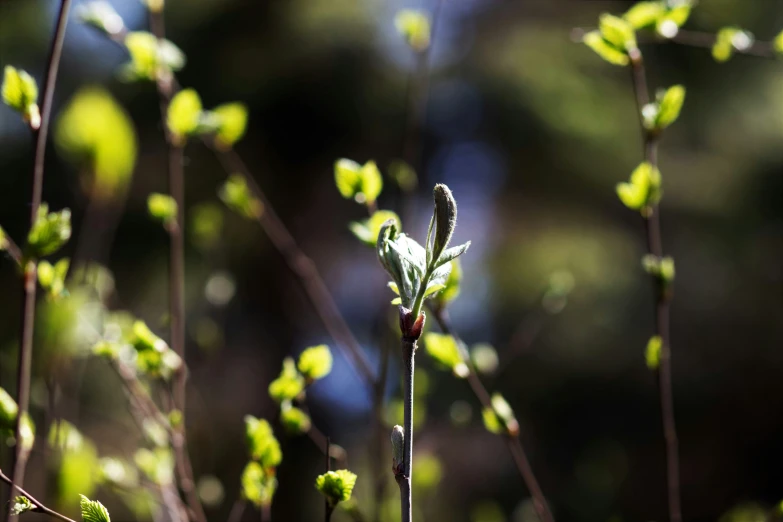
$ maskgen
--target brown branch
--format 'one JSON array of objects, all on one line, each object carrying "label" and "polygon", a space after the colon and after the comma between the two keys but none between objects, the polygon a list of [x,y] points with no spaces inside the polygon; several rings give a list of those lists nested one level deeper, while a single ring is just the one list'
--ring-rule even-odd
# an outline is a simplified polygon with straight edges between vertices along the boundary
[{"label": "brown branch", "polygon": [[[504,437],[519,472],[533,500],[534,506],[541,522],[554,522],[554,518],[525,453],[518,434],[514,435],[510,434]],[[446,310],[442,308],[430,308],[441,330],[445,333],[452,336],[462,352],[469,371],[466,379],[473,392],[483,407],[493,409],[490,395],[480,379],[469,357],[465,356],[465,345],[454,329]]]},{"label": "brown branch", "polygon": [[[9,506],[3,510],[3,520],[16,519],[9,514],[15,486],[23,486],[28,451],[23,450],[22,433],[23,424],[29,408],[29,399],[33,344],[37,282],[37,270],[35,261],[30,261],[23,267],[24,275],[24,291],[20,330],[21,334],[19,356],[17,370],[17,395],[18,411],[15,429],[15,437],[16,443],[13,450],[11,484],[8,494]],[[30,227],[34,227],[42,197],[43,179],[46,145],[52,110],[53,98],[71,3],[71,0],[62,0],[51,45],[43,88],[43,101],[41,109],[41,120],[39,128],[34,131],[36,143],[33,165],[33,175],[30,217]]]},{"label": "brown branch", "polygon": [[11,238],[6,234],[3,239],[4,242],[0,245],[0,250],[5,250],[14,262],[20,267],[22,267],[23,259],[21,250]]},{"label": "brown branch", "polygon": [[13,493],[14,489],[29,500],[36,508],[34,511],[40,512],[59,520],[66,522],[76,522],[76,521],[49,508],[36,499],[21,487],[13,483],[13,481],[0,470],[0,480],[11,486],[12,496],[13,501]]},{"label": "brown branch", "polygon": [[[678,443],[675,421],[673,398],[669,324],[671,294],[666,290],[660,278],[654,278],[655,292],[655,332],[662,342],[658,373],[661,410],[666,452],[667,482],[667,491],[670,522],[682,522],[680,502],[680,481]],[[632,78],[643,137],[643,148],[645,160],[657,168],[657,155],[658,133],[647,129],[644,125],[641,110],[649,101],[643,58],[639,50],[629,53],[631,61]],[[655,206],[644,220],[647,240],[647,252],[660,260],[663,254],[659,212],[659,207]]]}]

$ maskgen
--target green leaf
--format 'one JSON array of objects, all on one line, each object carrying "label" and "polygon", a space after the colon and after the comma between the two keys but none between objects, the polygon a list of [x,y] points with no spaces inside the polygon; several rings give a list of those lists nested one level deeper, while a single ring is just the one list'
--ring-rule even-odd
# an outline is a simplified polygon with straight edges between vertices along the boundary
[{"label": "green leaf", "polygon": [[13,504],[11,508],[11,515],[16,516],[28,511],[32,511],[36,509],[36,507],[27,497],[23,496],[16,496],[13,501]]},{"label": "green leaf", "polygon": [[210,111],[217,117],[218,125],[215,135],[216,141],[219,147],[226,149],[231,148],[245,133],[248,117],[247,109],[245,105],[241,103],[235,102],[221,105]]},{"label": "green leaf", "polygon": [[620,66],[624,66],[628,65],[630,61],[628,55],[623,51],[616,48],[602,37],[600,32],[596,30],[585,34],[583,38],[584,43],[606,61],[612,64]]},{"label": "green leaf", "polygon": [[663,129],[667,127],[677,119],[680,113],[685,97],[686,91],[683,85],[676,85],[667,89],[658,102],[659,109],[656,117],[655,127],[659,129]]},{"label": "green leaf", "polygon": [[36,259],[49,255],[57,251],[67,242],[71,235],[71,214],[69,209],[64,209],[58,212],[49,213],[47,204],[41,204],[38,210],[36,220],[28,235],[26,255]]},{"label": "green leaf", "polygon": [[471,245],[471,241],[469,241],[461,245],[446,249],[441,255],[440,258],[434,266],[437,268],[451,262],[461,255],[465,253]]},{"label": "green leaf", "polygon": [[394,212],[385,210],[378,210],[372,214],[372,216],[360,222],[353,222],[349,224],[349,228],[358,239],[369,246],[375,246],[382,225],[389,220],[393,220],[398,230],[402,230],[401,221],[399,217]]},{"label": "green leaf", "polygon": [[15,429],[15,425],[18,412],[18,406],[15,400],[2,388],[0,388],[0,429],[6,429],[11,430]]},{"label": "green leaf", "polygon": [[38,267],[38,279],[39,283],[47,292],[49,299],[57,299],[66,295],[65,283],[65,279],[67,275],[70,264],[69,258],[63,258],[53,265],[46,261],[39,262]]},{"label": "green leaf", "polygon": [[735,50],[743,51],[748,49],[753,43],[753,36],[752,34],[737,27],[726,27],[721,29],[717,32],[716,39],[712,49],[713,58],[718,62],[724,62],[729,60],[732,56]]},{"label": "green leaf", "polygon": [[465,378],[469,375],[469,370],[462,353],[454,337],[450,335],[429,332],[424,334],[423,339],[424,345],[428,354],[441,365],[453,372],[456,377]]},{"label": "green leaf", "polygon": [[77,15],[81,23],[92,26],[109,35],[115,36],[120,34],[125,28],[123,20],[110,4],[106,1],[102,0],[93,0],[78,6]]},{"label": "green leaf", "polygon": [[494,393],[491,398],[491,402],[492,408],[485,408],[482,413],[485,426],[490,432],[498,434],[502,433],[506,433],[513,436],[519,433],[519,426],[512,409],[500,393]]},{"label": "green leaf", "polygon": [[177,204],[173,197],[166,194],[154,193],[148,196],[147,204],[149,214],[154,218],[168,225],[176,223],[177,213]]},{"label": "green leaf", "polygon": [[673,258],[667,256],[660,258],[654,255],[648,254],[643,257],[642,261],[642,265],[645,271],[646,272],[657,279],[659,279],[664,286],[670,285],[674,281],[675,275],[675,264]]},{"label": "green leaf", "polygon": [[460,286],[462,278],[462,269],[458,259],[451,260],[451,269],[447,278],[443,283],[444,287],[440,292],[436,294],[433,298],[434,303],[437,308],[443,308],[447,306],[457,298],[460,292]]},{"label": "green leaf", "polygon": [[167,125],[169,130],[177,141],[183,143],[185,137],[195,133],[199,127],[200,120],[202,112],[202,105],[201,100],[197,92],[192,89],[184,89],[176,94],[172,99],[169,105],[167,113]]},{"label": "green leaf", "polygon": [[781,31],[775,38],[773,42],[773,47],[775,51],[779,54],[783,54],[783,31]]},{"label": "green leaf", "polygon": [[185,56],[177,46],[168,40],[160,40],[154,35],[148,32],[130,32],[126,35],[124,43],[129,52],[131,60],[121,71],[121,77],[127,81],[142,80],[156,80],[160,78],[170,77],[172,72],[180,70],[185,64]]},{"label": "green leaf", "polygon": [[383,186],[383,182],[382,177],[374,161],[369,161],[363,165],[359,165],[357,162],[347,159],[339,159],[335,164],[334,168],[336,185],[341,195],[347,199],[352,199],[361,204],[373,204],[382,190]]},{"label": "green leaf", "polygon": [[666,11],[666,7],[664,1],[641,1],[632,6],[622,17],[635,29],[641,29],[655,25],[659,18],[664,15]]},{"label": "green leaf", "polygon": [[243,471],[241,479],[243,498],[258,507],[263,507],[271,505],[273,497],[277,487],[277,481],[273,471],[264,469],[259,463],[251,461],[246,466]]},{"label": "green leaf", "polygon": [[55,141],[58,151],[84,175],[83,184],[84,190],[89,192],[90,196],[106,201],[124,196],[131,179],[137,158],[137,137],[132,121],[127,113],[108,91],[99,87],[88,87],[79,90],[68,103],[59,117],[55,130]]},{"label": "green leaf", "polygon": [[182,359],[168,345],[165,341],[152,332],[144,321],[134,321],[132,328],[132,334],[129,339],[129,343],[136,349],[136,366],[143,373],[154,377],[158,377],[168,380],[182,365]]},{"label": "green leaf", "polygon": [[146,477],[156,485],[161,486],[167,486],[174,483],[174,470],[175,462],[171,449],[159,447],[152,450],[143,447],[135,452],[134,457],[134,461],[136,465]]},{"label": "green leaf", "polygon": [[484,408],[482,411],[482,418],[486,429],[494,434],[500,434],[504,432],[504,427],[501,421],[497,416],[492,408]]},{"label": "green leaf", "polygon": [[268,422],[264,419],[259,419],[247,414],[245,417],[246,433],[246,439],[251,459],[258,462],[266,469],[276,468],[282,462],[282,454],[278,440],[274,436],[272,428]]},{"label": "green leaf", "polygon": [[602,13],[599,18],[599,30],[604,40],[615,48],[622,50],[630,50],[637,47],[635,33],[633,26],[628,22],[622,18],[606,13]]},{"label": "green leaf", "polygon": [[499,362],[497,351],[493,346],[487,343],[480,343],[472,346],[470,352],[470,357],[473,364],[477,371],[484,374],[489,375],[493,374],[497,369]]},{"label": "green leaf", "polygon": [[280,403],[287,400],[293,400],[303,392],[305,385],[305,379],[297,370],[293,359],[288,357],[283,360],[283,365],[281,373],[278,378],[271,382],[268,389],[271,398]]},{"label": "green leaf", "polygon": [[395,160],[389,166],[388,171],[388,175],[403,191],[408,192],[415,190],[418,184],[418,178],[416,173],[412,166],[401,160]]},{"label": "green leaf", "polygon": [[357,479],[357,475],[347,470],[343,469],[342,470],[330,471],[317,477],[315,485],[316,489],[324,495],[331,506],[335,506],[340,502],[349,501]]},{"label": "green leaf", "polygon": [[651,370],[657,370],[659,366],[662,346],[662,337],[655,335],[657,336],[652,336],[648,342],[645,352],[645,356],[647,367]]},{"label": "green leaf", "polygon": [[202,203],[194,206],[190,212],[190,220],[188,230],[190,234],[192,242],[199,248],[204,250],[214,248],[220,241],[223,231],[223,226],[224,218],[222,209],[215,204],[211,203]]},{"label": "green leaf", "polygon": [[304,411],[292,405],[290,401],[286,401],[281,404],[281,412],[280,421],[286,431],[287,432],[292,435],[298,435],[306,433],[311,429],[311,419]]},{"label": "green leaf", "polygon": [[38,92],[38,88],[34,79],[26,72],[9,65],[4,67],[4,76],[1,90],[4,103],[22,115],[24,120],[33,129],[38,129],[40,125],[40,112],[37,104]]},{"label": "green leaf", "polygon": [[394,22],[396,29],[403,37],[408,45],[414,50],[418,52],[422,52],[428,48],[430,44],[431,23],[427,13],[420,10],[405,9],[398,12],[395,17]]},{"label": "green leaf", "polygon": [[245,178],[239,174],[232,174],[220,188],[218,194],[220,199],[225,203],[228,208],[242,216],[249,219],[257,219],[261,217],[263,213],[263,204],[251,194]]},{"label": "green leaf", "polygon": [[331,352],[327,345],[319,345],[305,349],[300,356],[297,365],[298,370],[307,381],[311,381],[323,378],[329,374],[332,368],[333,360]]},{"label": "green leaf", "polygon": [[618,196],[625,206],[633,210],[638,210],[645,214],[649,211],[648,210],[659,202],[662,193],[661,186],[661,175],[657,168],[647,162],[643,162],[632,172],[629,183],[619,183],[616,189]]},{"label": "green leaf", "polygon": [[92,501],[82,494],[80,503],[83,522],[110,522],[110,518],[108,510],[98,501]]}]

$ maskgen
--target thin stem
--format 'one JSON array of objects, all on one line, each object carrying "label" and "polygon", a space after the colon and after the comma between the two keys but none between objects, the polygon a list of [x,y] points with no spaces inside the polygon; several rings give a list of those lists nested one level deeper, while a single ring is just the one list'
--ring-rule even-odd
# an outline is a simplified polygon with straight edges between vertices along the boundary
[{"label": "thin stem", "polygon": [[[554,522],[554,518],[541,488],[526,455],[518,435],[509,434],[505,438],[506,442],[515,464],[533,500],[533,503],[539,518],[543,522]],[[469,370],[466,380],[483,408],[493,408],[490,395],[480,379],[469,357],[464,357]],[[464,351],[464,343],[454,329],[446,309],[440,308],[433,308],[432,313],[441,330],[445,333],[452,336],[460,349]]]},{"label": "thin stem", "polygon": [[27,498],[32,504],[36,506],[36,510],[56,519],[66,522],[76,522],[76,521],[51,509],[47,507],[32,496],[20,486],[13,483],[13,481],[0,470],[0,480],[11,486],[12,494],[14,489]]},{"label": "thin stem", "polygon": [[[328,473],[331,469],[330,446],[331,446],[330,437],[326,436],[325,453],[325,471]],[[330,504],[328,497],[325,497],[325,522],[330,522],[333,508]]]},{"label": "thin stem", "polygon": [[222,150],[208,140],[204,142],[215,151],[220,162],[227,174],[238,174],[242,175],[254,197],[260,201],[264,209],[263,213],[256,219],[267,234],[275,247],[282,255],[286,263],[298,279],[330,335],[340,347],[346,350],[368,389],[372,391],[375,380],[374,372],[361,346],[353,335],[316,267],[314,262],[303,252],[274,209],[240,157],[234,150]]},{"label": "thin stem", "polygon": [[415,351],[417,342],[403,337],[402,342],[403,370],[405,375],[404,404],[404,434],[403,457],[403,473],[396,477],[400,490],[402,522],[412,522],[412,495],[411,490],[412,468],[413,424],[413,407]]},{"label": "thin stem", "polygon": [[[672,42],[683,45],[706,48],[712,48],[717,38],[715,34],[706,32],[680,29],[675,36],[667,39]],[[757,41],[753,41],[749,47],[741,49],[734,48],[735,53],[767,58],[776,58],[774,46],[771,42]]]},{"label": "thin stem", "polygon": [[[667,484],[667,491],[670,522],[681,522],[680,489],[678,438],[676,429],[673,398],[669,324],[669,308],[670,295],[657,277],[654,281],[655,289],[655,332],[660,338],[662,343],[658,373],[662,420],[666,450]],[[659,216],[659,207],[655,206],[645,220],[648,253],[659,259],[663,254],[661,231]],[[637,108],[639,113],[649,100],[645,77],[644,61],[638,50],[631,58],[633,84],[637,100]],[[657,154],[658,134],[646,129],[641,119],[644,142],[644,157],[652,166],[657,166]]]},{"label": "thin stem", "polygon": [[234,503],[230,512],[227,522],[241,522],[242,517],[247,506],[247,502],[241,498],[238,498]]},{"label": "thin stem", "polygon": [[[8,500],[12,500],[14,487],[23,485],[27,456],[22,443],[22,427],[29,408],[29,395],[34,331],[37,269],[35,261],[30,261],[24,268],[24,294],[22,307],[20,348],[17,370],[17,395],[18,411],[15,429],[15,444],[13,452],[13,465]],[[35,132],[36,144],[33,165],[33,177],[30,216],[30,228],[34,225],[41,204],[46,145],[53,103],[53,98],[71,3],[71,0],[62,0],[58,14],[55,30],[50,50],[43,89],[40,126]],[[8,509],[3,509],[3,519],[16,519],[10,515],[11,506],[9,501]]]},{"label": "thin stem", "polygon": [[22,266],[23,260],[22,254],[21,250],[11,238],[6,235],[5,234],[4,241],[0,246],[0,249],[4,249],[15,263],[20,267]]}]

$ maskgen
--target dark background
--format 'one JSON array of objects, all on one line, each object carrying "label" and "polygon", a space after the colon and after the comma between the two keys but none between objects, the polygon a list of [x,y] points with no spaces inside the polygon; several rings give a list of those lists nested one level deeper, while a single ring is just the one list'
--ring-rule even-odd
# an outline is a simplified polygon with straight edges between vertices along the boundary
[{"label": "dark background", "polygon": [[[571,37],[571,28],[594,26],[601,11],[623,12],[630,2],[444,0],[432,53],[430,88],[421,138],[420,185],[403,216],[406,230],[422,241],[430,214],[430,187],[447,182],[461,207],[455,241],[474,241],[464,260],[464,291],[450,311],[465,341],[496,345],[504,371],[484,379],[490,389],[501,391],[516,411],[534,468],[559,521],[666,520],[665,463],[656,381],[644,364],[644,348],[653,328],[652,291],[639,263],[645,247],[641,218],[620,205],[613,190],[641,160],[641,142],[629,70],[609,65]],[[783,64],[745,55],[717,65],[707,49],[652,43],[643,47],[651,89],[682,83],[689,90],[680,119],[665,135],[659,154],[665,193],[661,208],[664,249],[678,263],[672,319],[674,393],[682,463],[683,514],[689,522],[716,520],[738,505],[772,508],[783,496],[783,379],[782,272]],[[343,199],[334,187],[332,165],[337,158],[375,159],[383,171],[401,153],[413,56],[393,29],[393,16],[400,7],[433,8],[431,3],[342,0],[171,0],[166,7],[167,34],[189,57],[179,83],[199,91],[206,107],[238,99],[251,110],[248,132],[237,148],[302,249],[313,258],[345,317],[375,365],[381,344],[393,338],[391,296],[373,252],[352,238],[346,223],[364,217],[362,207]],[[242,418],[248,413],[274,420],[277,408],[265,391],[284,357],[325,341],[337,356],[332,374],[312,389],[308,399],[316,425],[349,451],[349,467],[360,475],[355,497],[368,512],[373,494],[367,441],[371,435],[370,401],[346,359],[327,334],[300,286],[257,224],[226,213],[220,248],[209,255],[189,244],[187,255],[190,444],[196,475],[215,475],[225,486],[225,502],[209,510],[210,520],[226,519],[246,460]],[[54,113],[84,84],[104,84],[131,115],[139,138],[139,155],[126,207],[106,263],[116,276],[116,306],[128,309],[165,333],[168,236],[146,216],[146,196],[166,189],[166,154],[154,85],[117,81],[116,69],[128,59],[123,49],[73,19],[67,32]],[[500,439],[483,430],[479,407],[465,383],[439,371],[423,352],[416,360],[428,371],[427,420],[416,433],[416,450],[435,454],[444,466],[440,484],[420,500],[422,520],[533,521],[527,493]],[[98,363],[79,359],[69,366],[62,383],[63,415],[96,441],[101,454],[131,453],[137,441],[117,380]],[[0,1],[0,63],[23,67],[41,81],[54,15],[54,1]],[[15,112],[0,107],[0,223],[15,238],[23,237],[28,211],[32,140]],[[322,504],[311,483],[323,467],[320,452],[306,437],[282,438],[284,456],[273,520],[320,520]],[[702,0],[685,27],[713,32],[733,23],[768,41],[783,28],[783,1]],[[0,385],[12,389],[21,286],[10,260],[0,270]],[[75,170],[49,148],[43,197],[53,208],[72,207],[77,237],[87,201]],[[211,151],[194,143],[186,150],[187,207],[213,200],[224,175]],[[551,314],[541,309],[540,297],[553,271],[571,272],[576,284],[562,313]],[[230,273],[237,291],[225,307],[204,300],[204,284],[216,270]],[[113,2],[131,29],[146,29],[144,6],[133,0]],[[448,411],[455,400],[468,400],[474,411],[469,425],[453,426]],[[218,341],[200,344],[195,327],[207,318],[221,327]],[[379,206],[403,212],[401,192],[388,180]],[[40,419],[46,395],[43,370],[38,366],[33,412]],[[110,492],[99,494],[117,521],[128,515]],[[44,481],[40,461],[33,458],[30,488],[38,492]],[[387,393],[400,396],[396,357]],[[534,338],[519,350],[508,343],[521,332]],[[392,507],[397,491],[389,473],[388,493]]]}]

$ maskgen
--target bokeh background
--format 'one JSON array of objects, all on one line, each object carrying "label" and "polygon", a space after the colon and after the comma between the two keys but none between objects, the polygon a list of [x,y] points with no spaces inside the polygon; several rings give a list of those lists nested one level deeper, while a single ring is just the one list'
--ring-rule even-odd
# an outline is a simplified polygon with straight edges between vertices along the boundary
[{"label": "bokeh background", "polygon": [[[620,205],[613,190],[641,160],[641,142],[629,71],[606,63],[570,36],[574,27],[593,27],[601,11],[624,12],[630,2],[443,0],[431,52],[428,95],[417,137],[419,188],[407,195],[388,178],[379,206],[401,213],[406,231],[423,241],[431,209],[430,190],[437,181],[450,185],[460,206],[456,240],[474,242],[463,260],[464,283],[450,313],[467,344],[490,343],[498,349],[499,369],[482,377],[490,389],[504,393],[520,420],[522,442],[559,521],[666,520],[665,463],[656,381],[644,362],[644,348],[653,328],[652,291],[639,263],[645,247],[641,218]],[[674,393],[682,463],[683,513],[688,521],[755,521],[783,498],[783,269],[783,64],[745,55],[717,65],[707,49],[655,43],[643,46],[651,89],[682,83],[688,94],[679,121],[666,133],[659,152],[665,192],[661,208],[665,252],[676,259],[677,273],[672,315]],[[383,172],[402,155],[415,57],[394,29],[393,17],[400,8],[434,9],[434,2],[335,0],[169,0],[166,5],[167,34],[189,57],[178,82],[199,92],[207,107],[238,99],[250,108],[249,130],[236,148],[293,236],[315,263],[373,365],[396,334],[386,279],[372,252],[351,236],[347,223],[365,217],[365,209],[341,197],[334,186],[333,163],[338,157],[376,161]],[[208,204],[221,210],[217,243],[208,249],[190,240],[186,256],[189,386],[188,428],[195,473],[206,480],[210,520],[225,520],[236,496],[245,456],[243,415],[277,418],[266,388],[279,372],[282,359],[314,344],[329,343],[335,355],[334,372],[307,392],[313,423],[349,452],[349,467],[360,475],[355,498],[366,513],[372,510],[371,400],[343,352],[329,336],[294,276],[258,225],[224,210],[215,194],[225,176],[212,151],[195,142],[186,149],[187,215]],[[116,289],[111,306],[131,310],[162,335],[166,333],[168,235],[146,215],[147,194],[166,191],[166,154],[156,91],[151,83],[123,83],[116,77],[127,51],[74,19],[69,24],[55,100],[55,119],[74,94],[88,84],[104,86],[130,114],[139,144],[131,185],[114,234],[86,221],[85,173],[66,162],[52,142],[48,151],[43,201],[73,210],[75,236],[65,254],[96,235],[102,241],[90,254],[113,271]],[[437,458],[415,496],[421,521],[535,521],[527,492],[500,438],[483,429],[480,407],[465,383],[438,369],[421,352],[418,408],[427,413],[416,433],[416,455]],[[93,440],[101,455],[131,455],[141,437],[129,419],[119,382],[98,360],[76,357],[59,373],[57,412]],[[0,1],[0,63],[23,67],[41,81],[57,3],[49,0]],[[25,236],[33,141],[15,112],[0,106],[0,223],[15,239]],[[322,501],[311,484],[324,465],[319,449],[306,437],[286,438],[275,424],[284,448],[272,520],[321,520]],[[713,32],[726,25],[738,25],[768,41],[783,28],[783,1],[702,0],[686,27]],[[0,266],[0,386],[13,389],[21,284],[9,259]],[[68,480],[35,450],[27,485],[54,502]],[[43,426],[51,387],[46,357],[57,350],[39,336],[32,414]],[[129,28],[147,30],[145,6],[134,0],[112,0]],[[553,276],[574,280],[568,298],[542,300]],[[100,492],[115,521],[133,518],[120,496]],[[393,356],[387,398],[400,398],[399,360]],[[397,489],[388,472],[386,519],[395,520]]]}]

